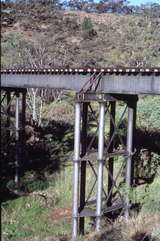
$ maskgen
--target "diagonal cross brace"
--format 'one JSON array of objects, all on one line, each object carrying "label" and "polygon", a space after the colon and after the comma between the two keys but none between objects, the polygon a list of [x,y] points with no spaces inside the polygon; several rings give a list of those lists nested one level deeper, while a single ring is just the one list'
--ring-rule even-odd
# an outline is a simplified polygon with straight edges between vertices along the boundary
[{"label": "diagonal cross brace", "polygon": [[84,84],[79,93],[79,95],[83,94],[89,91],[96,91],[99,84],[100,80],[102,76],[102,73],[104,72],[100,72],[97,76],[97,73],[95,73],[92,75],[91,76],[89,80]]}]

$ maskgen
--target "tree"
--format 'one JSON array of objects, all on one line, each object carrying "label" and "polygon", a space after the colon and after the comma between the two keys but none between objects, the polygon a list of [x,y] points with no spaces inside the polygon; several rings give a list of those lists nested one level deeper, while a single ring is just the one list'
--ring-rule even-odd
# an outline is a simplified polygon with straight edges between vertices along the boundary
[{"label": "tree", "polygon": [[97,11],[101,13],[107,13],[105,12],[112,13],[120,13],[127,14],[132,12],[132,10],[130,6],[129,8],[128,1],[126,0],[101,0],[97,5]]},{"label": "tree", "polygon": [[49,9],[53,9],[51,8],[57,9],[61,9],[63,4],[64,3],[60,2],[60,0],[15,0],[15,3],[13,4],[17,5],[21,5],[27,7],[28,5],[28,7],[30,6],[34,7],[39,6],[43,8],[44,7],[48,8]]},{"label": "tree", "polygon": [[140,6],[131,6],[132,10],[132,13],[145,16],[147,17],[156,18],[160,18],[160,4],[156,3],[152,3],[148,4],[143,4]]},{"label": "tree", "polygon": [[160,18],[160,4],[156,3],[153,3],[149,4],[141,5],[141,7],[143,10],[143,14],[149,17],[151,17]]},{"label": "tree", "polygon": [[72,10],[84,11],[89,12],[93,12],[95,11],[95,7],[96,3],[94,3],[94,0],[69,0],[68,3],[67,7]]}]

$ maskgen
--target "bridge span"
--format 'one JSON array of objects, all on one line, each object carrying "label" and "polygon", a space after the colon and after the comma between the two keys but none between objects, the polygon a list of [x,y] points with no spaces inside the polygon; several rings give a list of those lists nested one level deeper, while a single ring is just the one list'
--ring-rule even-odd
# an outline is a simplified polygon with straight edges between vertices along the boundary
[{"label": "bridge span", "polygon": [[73,90],[79,92],[91,76],[97,76],[99,73],[101,76],[96,92],[110,93],[127,94],[160,94],[160,68],[109,68],[101,69],[87,68],[85,69],[28,69],[6,70],[1,70],[1,87],[26,88],[34,87],[37,88],[53,88]]},{"label": "bridge span", "polygon": [[[10,128],[9,106],[11,102],[11,94],[16,97],[15,129],[16,137],[15,179],[18,183],[18,167],[21,160],[19,148],[21,147],[23,138],[20,138],[20,132],[22,129],[24,138],[25,120],[26,92],[26,88],[54,88],[72,90],[76,92],[75,105],[75,120],[73,170],[73,188],[72,237],[75,238],[79,233],[84,234],[85,230],[85,217],[91,217],[96,220],[96,230],[100,231],[102,217],[113,218],[118,214],[124,216],[128,220],[130,208],[132,204],[127,191],[134,183],[135,168],[134,163],[134,156],[136,152],[134,145],[135,132],[136,128],[136,108],[138,99],[138,95],[160,95],[160,68],[106,68],[102,69],[90,68],[83,68],[79,69],[31,69],[1,70],[1,87],[5,94],[1,101],[2,103],[7,97],[7,127]],[[116,115],[116,102],[121,101],[125,102],[125,107],[118,122]],[[124,116],[128,120],[125,129],[126,137],[122,138],[120,129]],[[92,185],[87,182],[88,168],[91,168],[95,181]],[[122,182],[128,188],[124,191],[121,186]],[[107,183],[104,178],[104,174],[107,175]],[[98,103],[96,111],[94,102]],[[95,133],[93,133],[93,120],[94,124]],[[22,117],[20,121],[19,115],[20,111]],[[118,139],[120,144],[116,145]],[[19,108],[21,102],[21,111]]]}]

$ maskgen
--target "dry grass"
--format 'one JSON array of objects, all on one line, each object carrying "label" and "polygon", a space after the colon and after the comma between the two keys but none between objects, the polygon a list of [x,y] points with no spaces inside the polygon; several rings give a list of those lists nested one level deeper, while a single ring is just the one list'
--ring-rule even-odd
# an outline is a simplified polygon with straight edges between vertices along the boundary
[{"label": "dry grass", "polygon": [[[22,59],[15,53],[21,53],[21,56],[24,56],[23,51],[28,51],[28,43],[34,49],[38,44],[42,49],[45,45],[44,67],[57,67],[68,66],[76,68],[82,66],[102,67],[107,66],[159,66],[159,56],[155,46],[159,46],[160,23],[158,19],[148,19],[141,16],[129,15],[103,14],[79,12],[61,11],[56,12],[50,16],[47,10],[39,15],[38,9],[30,9],[29,13],[31,17],[28,17],[28,11],[22,9],[22,17],[20,17],[16,14],[11,17],[14,19],[12,26],[2,26],[2,33],[3,37],[2,46],[2,67],[16,66],[29,67],[30,61],[25,59],[23,64]],[[88,31],[82,28],[85,18],[90,19],[93,27],[91,36],[86,37],[86,32]],[[21,37],[17,41],[21,42],[21,46],[17,43],[16,48],[12,48],[8,39],[12,39],[17,33],[21,33]]]},{"label": "dry grass", "polygon": [[[88,235],[84,240],[85,241],[141,241],[148,240],[144,238],[146,237],[150,237],[154,236],[154,232],[157,228],[158,231],[160,228],[160,214],[149,215],[142,213],[141,212],[138,216],[130,218],[130,220],[126,223],[124,219],[120,219],[115,222],[112,226],[110,225],[99,233],[93,233]],[[154,237],[154,241],[155,240],[159,241],[160,237]]]},{"label": "dry grass", "polygon": [[123,239],[127,241],[135,240],[134,237],[136,237],[137,234],[145,234],[147,235],[152,234],[155,228],[160,228],[160,214],[145,214],[141,213],[136,217],[132,217],[126,225],[125,224],[123,229],[122,227],[122,231]]}]

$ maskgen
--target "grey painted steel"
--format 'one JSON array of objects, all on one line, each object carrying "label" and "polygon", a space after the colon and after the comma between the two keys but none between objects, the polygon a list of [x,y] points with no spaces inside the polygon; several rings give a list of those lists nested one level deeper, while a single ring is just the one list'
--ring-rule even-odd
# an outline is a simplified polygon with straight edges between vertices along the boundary
[{"label": "grey painted steel", "polygon": [[103,185],[103,176],[104,158],[104,134],[105,116],[105,103],[100,103],[99,123],[99,127],[98,142],[98,164],[97,181],[97,192],[96,209],[96,231],[99,231],[100,229],[101,218],[102,212],[102,203]]},{"label": "grey painted steel", "polygon": [[21,102],[22,108],[22,114],[21,127],[22,125],[21,130],[22,130],[21,135],[21,162],[24,163],[25,161],[25,153],[26,137],[25,133],[26,117],[26,94],[27,90],[23,90],[22,93],[22,104]]},{"label": "grey painted steel", "polygon": [[7,145],[7,162],[9,159],[9,145],[11,133],[10,127],[11,123],[10,116],[11,105],[10,107],[11,96],[11,92],[9,91],[7,91],[7,131],[6,135]]},{"label": "grey painted steel", "polygon": [[15,125],[16,131],[16,152],[15,167],[15,183],[18,184],[19,178],[18,168],[19,166],[19,93],[16,93],[16,112],[15,116],[16,118],[15,122],[16,121]]},{"label": "grey painted steel", "polygon": [[[137,113],[137,104],[138,98],[139,97],[135,98],[135,100],[131,102],[133,104],[131,105],[134,111],[133,122],[133,138],[132,136],[133,140],[132,147],[132,152],[136,151],[135,150],[135,145],[136,129]],[[131,168],[131,186],[133,186],[135,181],[135,164],[134,166],[135,161],[133,157],[132,159]]]},{"label": "grey painted steel", "polygon": [[[26,88],[34,87],[45,88],[55,88],[73,90],[79,92],[85,83],[86,83],[90,76],[90,74],[50,74],[14,74],[10,73],[10,74],[2,73],[1,78],[1,87]],[[101,82],[97,90],[103,92],[108,93],[131,94],[160,94],[160,75],[156,75],[155,73],[151,73],[150,75],[146,75],[141,73],[135,74],[137,75],[131,74],[122,74],[124,75],[118,74],[119,75],[113,74],[106,74],[102,77]]]},{"label": "grey painted steel", "polygon": [[[129,105],[128,106],[128,119],[127,136],[127,150],[128,154],[126,166],[126,185],[127,189],[129,189],[131,185],[131,181],[132,167],[132,160],[133,142],[133,136],[134,118],[134,107]],[[128,219],[129,215],[129,206],[130,202],[129,198],[128,193],[129,190],[127,190],[126,198],[125,202],[126,201],[125,218]]]},{"label": "grey painted steel", "polygon": [[79,174],[80,156],[80,136],[81,118],[81,114],[80,103],[76,103],[75,106],[75,122],[74,141],[74,159],[73,182],[73,211],[72,233],[72,237],[75,238],[77,237],[78,233],[78,215],[79,197]]}]

